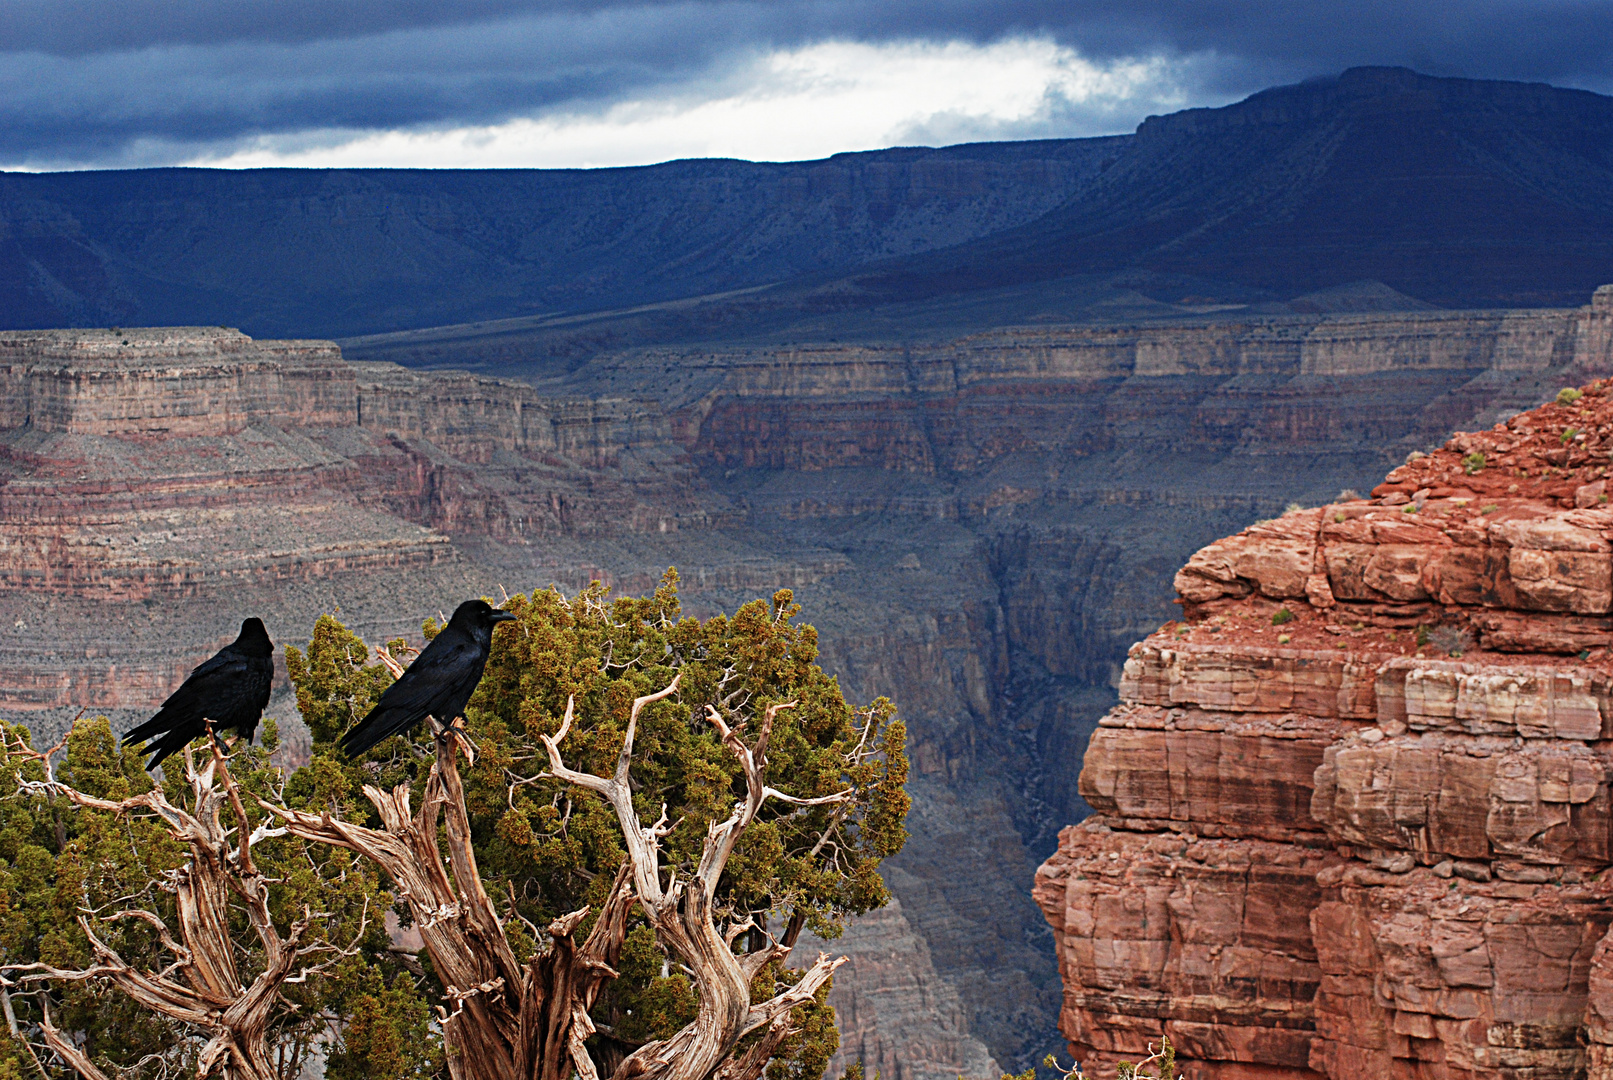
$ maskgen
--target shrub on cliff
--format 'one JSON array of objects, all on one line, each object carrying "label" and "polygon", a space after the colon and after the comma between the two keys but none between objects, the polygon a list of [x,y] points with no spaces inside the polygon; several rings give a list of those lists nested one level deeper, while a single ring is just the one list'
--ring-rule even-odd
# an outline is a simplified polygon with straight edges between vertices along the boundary
[{"label": "shrub on cliff", "polygon": [[[1178,1080],[1176,1069],[1176,1051],[1167,1036],[1162,1036],[1157,1049],[1149,1045],[1149,1054],[1139,1062],[1120,1061],[1116,1066],[1116,1080]],[[1061,1080],[1099,1080],[1096,1076],[1089,1078],[1078,1061],[1066,1068],[1061,1066],[1054,1055],[1050,1054],[1043,1061],[1043,1066],[1050,1070]],[[1001,1080],[1036,1080],[1037,1070],[1033,1067],[1020,1074],[1002,1074]],[[861,1064],[854,1066],[855,1075],[849,1070],[845,1080],[862,1080]]]}]

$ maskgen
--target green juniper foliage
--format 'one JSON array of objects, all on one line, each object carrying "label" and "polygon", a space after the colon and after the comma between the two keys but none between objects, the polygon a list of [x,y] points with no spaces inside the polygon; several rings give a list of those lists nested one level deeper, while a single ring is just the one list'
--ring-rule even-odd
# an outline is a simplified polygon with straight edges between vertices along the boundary
[{"label": "green juniper foliage", "polygon": [[[173,961],[150,926],[137,920],[105,918],[118,911],[137,908],[153,912],[178,934],[172,893],[163,885],[189,854],[154,815],[75,807],[65,796],[22,787],[21,781],[43,780],[40,764],[14,753],[0,763],[0,946],[6,963],[42,962],[61,969],[85,969],[94,958],[77,916],[88,913],[97,936],[136,969],[159,973]],[[281,987],[282,1008],[270,1036],[283,1076],[295,1077],[336,1020],[361,1016],[372,1031],[390,1027],[406,1033],[393,1048],[375,1038],[357,1047],[338,1038],[333,1076],[431,1076],[440,1067],[440,1052],[426,1036],[426,1006],[411,977],[391,952],[382,917],[393,902],[373,868],[344,851],[271,836],[252,845],[254,863],[271,879],[270,908],[282,937],[305,909],[322,913],[314,934],[337,947],[308,961],[324,969]],[[187,1026],[145,1011],[103,980],[21,986],[10,994],[20,1026],[37,1023],[48,1002],[53,1020],[111,1075],[154,1077],[194,1072],[201,1042]],[[76,724],[55,775],[58,781],[99,799],[122,800],[154,788],[136,750],[118,747],[105,718]],[[268,764],[277,743],[275,724],[267,721],[258,747],[237,746],[230,760],[230,771],[246,795],[279,798],[280,773]],[[248,983],[264,967],[263,949],[239,906],[231,918],[241,978]],[[164,795],[174,806],[189,807],[190,793],[178,755],[165,772]],[[0,1049],[0,1080],[9,1059],[26,1064],[24,1075],[40,1075],[27,1051],[13,1041]],[[52,1077],[74,1075],[42,1051],[38,1058]],[[24,728],[8,728],[10,744],[29,739]],[[248,802],[254,828],[266,815]]]}]

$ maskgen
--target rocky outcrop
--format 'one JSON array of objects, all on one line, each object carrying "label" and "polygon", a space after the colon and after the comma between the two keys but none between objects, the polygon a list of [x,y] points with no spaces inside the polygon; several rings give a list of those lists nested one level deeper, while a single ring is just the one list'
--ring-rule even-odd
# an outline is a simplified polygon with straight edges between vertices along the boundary
[{"label": "rocky outcrop", "polygon": [[1364,498],[1291,512],[1198,550],[1175,577],[1184,615],[1131,648],[1116,706],[1093,735],[1079,784],[1096,815],[1061,834],[1059,849],[1037,874],[1036,896],[1056,934],[1065,993],[1061,1026],[1079,1057],[1112,1062],[1166,1033],[1206,1078],[1268,1076],[1483,1078],[1611,1076],[1608,925],[1613,924],[1613,593],[1613,518],[1604,489],[1613,447],[1613,382],[1603,382],[1409,460]]}]

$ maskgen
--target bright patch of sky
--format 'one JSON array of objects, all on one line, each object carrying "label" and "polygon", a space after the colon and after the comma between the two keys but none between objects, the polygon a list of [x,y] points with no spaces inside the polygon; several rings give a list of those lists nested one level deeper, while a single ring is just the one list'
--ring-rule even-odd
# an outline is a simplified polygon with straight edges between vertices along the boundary
[{"label": "bright patch of sky", "polygon": [[909,41],[886,43],[828,41],[765,54],[722,75],[658,88],[656,93],[585,109],[577,107],[495,123],[420,130],[323,130],[260,136],[221,155],[195,157],[188,163],[218,167],[592,167],[648,164],[675,158],[730,157],[757,160],[805,160],[845,151],[983,140],[1081,136],[1128,132],[1146,115],[1182,109],[1207,58],[1148,58],[1094,62],[1049,38],[1019,37],[988,43]]}]

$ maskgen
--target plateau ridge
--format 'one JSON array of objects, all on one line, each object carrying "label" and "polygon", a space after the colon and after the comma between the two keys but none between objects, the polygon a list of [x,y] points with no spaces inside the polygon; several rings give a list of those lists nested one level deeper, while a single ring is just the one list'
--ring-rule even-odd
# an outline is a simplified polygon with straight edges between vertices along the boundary
[{"label": "plateau ridge", "polygon": [[609,346],[768,336],[790,339],[876,332],[923,338],[939,316],[950,334],[1033,319],[1125,321],[1216,307],[1282,305],[1316,292],[1371,281],[1409,307],[1549,307],[1572,303],[1609,277],[1613,262],[1613,98],[1550,86],[1423,76],[1405,69],[1357,68],[1332,78],[1266,90],[1234,105],[1149,118],[1134,134],[1100,138],[894,149],[782,164],[702,160],[603,170],[150,170],[0,175],[0,327],[222,322],[258,335],[315,334],[353,338],[442,326],[435,336],[471,338],[516,332],[570,341],[577,356]]}]

